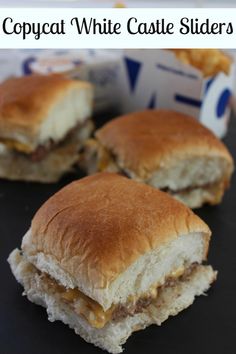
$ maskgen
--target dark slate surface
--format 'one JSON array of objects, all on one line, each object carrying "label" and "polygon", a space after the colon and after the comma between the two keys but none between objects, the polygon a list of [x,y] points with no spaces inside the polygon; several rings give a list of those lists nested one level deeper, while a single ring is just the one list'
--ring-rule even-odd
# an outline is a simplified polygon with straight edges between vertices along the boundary
[{"label": "dark slate surface", "polygon": [[[209,225],[213,232],[209,261],[219,272],[218,280],[206,297],[203,296],[197,299],[194,305],[177,316],[168,320],[160,327],[152,326],[145,330],[134,334],[128,341],[125,347],[127,354],[155,353],[176,354],[223,354],[231,354],[236,353],[236,259],[235,251],[236,247],[236,176],[234,175],[231,188],[227,193],[222,204],[216,207],[205,207],[197,212]],[[6,259],[13,248],[20,246],[21,238],[28,229],[32,217],[42,203],[63,186],[72,180],[74,176],[65,177],[59,184],[46,185],[4,181],[0,180],[0,277],[1,281],[0,300],[0,354],[89,354],[102,353],[101,350],[84,341],[65,325],[59,322],[50,323],[47,319],[46,310],[31,303],[25,298],[21,296],[22,290],[21,286],[17,284],[11,273]],[[230,131],[225,141],[233,155],[236,156],[236,122],[232,118],[230,126]],[[82,173],[78,173],[77,177],[82,177]]]}]

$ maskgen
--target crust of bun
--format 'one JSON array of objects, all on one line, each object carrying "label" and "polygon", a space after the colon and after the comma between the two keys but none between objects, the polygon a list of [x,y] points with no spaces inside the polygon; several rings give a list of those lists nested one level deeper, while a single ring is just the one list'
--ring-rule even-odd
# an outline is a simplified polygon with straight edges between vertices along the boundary
[{"label": "crust of bun", "polygon": [[[66,104],[70,101],[72,113],[75,108],[75,103],[76,93],[83,95],[82,101],[86,111],[81,114],[87,117],[77,117],[84,119],[90,116],[91,110],[92,88],[90,84],[86,82],[78,81],[69,79],[59,74],[54,74],[50,75],[32,75],[18,78],[14,78],[7,80],[0,85],[0,138],[17,140],[28,145],[33,150],[38,143],[43,143],[40,134],[43,133],[39,130],[44,129],[47,136],[48,126],[43,127],[43,123],[50,118],[52,114],[58,115],[58,112],[54,112],[58,104],[60,105],[63,99],[67,99]],[[71,127],[69,123],[65,126],[64,135]],[[58,107],[59,111],[65,109],[65,105]],[[70,116],[65,118],[69,122]],[[54,131],[59,129],[54,127]],[[81,107],[82,112],[85,109]],[[53,120],[57,118],[53,116]],[[68,111],[65,112],[68,116]]]},{"label": "crust of bun", "polygon": [[154,188],[119,175],[108,173],[100,173],[74,182],[65,187],[49,199],[39,210],[33,219],[30,230],[23,240],[22,249],[29,258],[39,254],[52,257],[62,270],[76,278],[79,284],[86,284],[86,288],[105,289],[142,255],[158,249],[181,236],[195,233],[204,234],[206,256],[210,235],[210,231],[207,225],[186,206],[164,193]]},{"label": "crust of bun", "polygon": [[216,157],[224,159],[228,162],[226,176],[231,175],[233,168],[233,161],[229,152],[223,143],[208,129],[201,124],[195,119],[182,113],[166,110],[146,110],[139,112],[132,113],[117,118],[108,123],[96,132],[96,137],[103,146],[115,156],[120,167],[133,173],[138,177],[143,180],[150,178],[152,173],[161,168],[168,168],[179,163],[177,161],[188,159],[195,157]]}]

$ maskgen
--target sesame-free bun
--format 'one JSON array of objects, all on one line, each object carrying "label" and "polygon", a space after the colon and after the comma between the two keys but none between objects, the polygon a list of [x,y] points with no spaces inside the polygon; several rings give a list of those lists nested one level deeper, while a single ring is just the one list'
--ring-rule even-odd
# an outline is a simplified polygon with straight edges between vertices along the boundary
[{"label": "sesame-free bun", "polygon": [[136,180],[140,181],[157,188],[166,190],[192,208],[201,207],[204,203],[219,204],[225,192],[229,185],[234,166],[232,157],[224,144],[207,128],[195,119],[184,114],[169,110],[146,110],[121,116],[107,123],[95,133],[96,139],[90,140],[84,145],[84,152],[80,157],[80,166],[90,173],[96,171],[104,171],[121,172]]},{"label": "sesame-free bun", "polygon": [[16,248],[8,258],[12,271],[18,282],[22,284],[24,288],[24,293],[30,301],[39,305],[46,307],[49,320],[54,321],[59,320],[65,323],[85,340],[111,353],[119,353],[123,351],[122,346],[133,332],[143,329],[151,324],[155,324],[159,326],[170,316],[174,316],[192,304],[195,297],[206,293],[211,284],[216,278],[217,272],[213,271],[211,266],[198,265],[192,273],[185,280],[180,279],[173,285],[164,289],[160,292],[155,300],[144,312],[138,313],[133,316],[129,316],[117,322],[109,322],[102,329],[92,328],[82,316],[77,315],[69,305],[61,300],[59,296],[50,288],[50,283],[45,283],[35,267],[34,268]]},{"label": "sesame-free bun", "polygon": [[158,282],[175,269],[195,262],[200,263],[206,257],[210,235],[210,231],[206,224],[187,207],[165,193],[146,185],[116,174],[100,173],[74,182],[65,187],[49,199],[34,216],[31,227],[23,239],[22,249],[26,258],[40,270],[49,274],[61,284],[68,288],[78,287],[81,291],[99,303],[105,310],[115,303],[124,303],[130,295],[140,295],[149,289],[152,284]]},{"label": "sesame-free bun", "polygon": [[29,158],[27,154],[20,153],[12,149],[9,149],[2,144],[0,144],[0,178],[5,178],[11,180],[20,180],[33,182],[50,183],[56,182],[65,174],[69,172],[73,172],[78,160],[78,151],[81,147],[84,141],[89,138],[94,128],[92,121],[89,118],[85,123],[74,132],[63,144],[59,144],[50,150],[42,160],[34,162]]},{"label": "sesame-free bun", "polygon": [[70,79],[58,74],[51,75],[32,75],[18,78],[14,78],[7,80],[0,85],[0,139],[15,141],[19,142],[24,145],[28,153],[33,152],[38,145],[42,145],[51,139],[56,142],[61,140],[73,127],[82,122],[87,118],[91,116],[92,108],[92,100],[93,96],[92,87],[89,83]]},{"label": "sesame-free bun", "polygon": [[195,119],[182,113],[168,110],[147,110],[133,113],[119,117],[109,122],[96,132],[96,136],[99,141],[116,156],[121,166],[133,172],[139,177],[144,179],[159,168],[166,168],[176,164],[180,161],[192,158],[203,157],[212,158],[216,157],[225,159],[231,166],[232,162],[232,158],[225,146],[214,134]]}]

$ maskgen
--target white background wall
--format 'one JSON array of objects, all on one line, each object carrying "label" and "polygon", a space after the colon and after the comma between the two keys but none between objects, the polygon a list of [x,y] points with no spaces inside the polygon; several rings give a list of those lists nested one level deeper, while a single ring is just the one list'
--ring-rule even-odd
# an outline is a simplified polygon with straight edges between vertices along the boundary
[{"label": "white background wall", "polygon": [[236,0],[154,0],[150,1],[140,0],[0,0],[0,6],[8,7],[13,6],[18,7],[22,7],[26,6],[31,7],[41,6],[46,7],[102,7],[112,7],[116,3],[121,2],[125,4],[129,7],[236,7]]}]

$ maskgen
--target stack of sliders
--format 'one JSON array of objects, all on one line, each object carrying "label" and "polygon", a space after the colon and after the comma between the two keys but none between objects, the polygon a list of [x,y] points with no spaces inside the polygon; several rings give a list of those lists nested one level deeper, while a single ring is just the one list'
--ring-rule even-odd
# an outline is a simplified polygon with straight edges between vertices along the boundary
[{"label": "stack of sliders", "polygon": [[195,119],[184,114],[168,110],[146,110],[121,116],[107,123],[95,133],[95,138],[87,140],[80,152],[80,166],[90,174],[100,171],[116,172],[165,191],[192,208],[201,207],[204,203],[217,204],[221,201],[225,191],[229,184],[233,169],[233,159],[225,146],[214,134]]},{"label": "stack of sliders", "polygon": [[25,77],[9,79],[0,85],[0,177],[15,180],[50,182],[56,181],[65,173],[71,170],[77,159],[77,152],[83,141],[89,137],[93,127],[91,120],[93,93],[90,83],[71,80],[59,75],[33,75]]},{"label": "stack of sliders", "polygon": [[99,173],[74,182],[65,187],[49,199],[39,210],[34,217],[30,228],[23,239],[21,250],[16,249],[9,255],[9,261],[12,271],[16,278],[24,287],[24,293],[30,301],[46,307],[50,321],[60,320],[67,324],[86,340],[112,353],[122,352],[122,346],[133,331],[143,329],[152,324],[159,325],[169,317],[175,315],[193,303],[195,297],[204,293],[217,276],[210,265],[202,265],[207,255],[211,233],[207,225],[187,207],[167,194],[149,186],[116,174],[108,173]]}]

